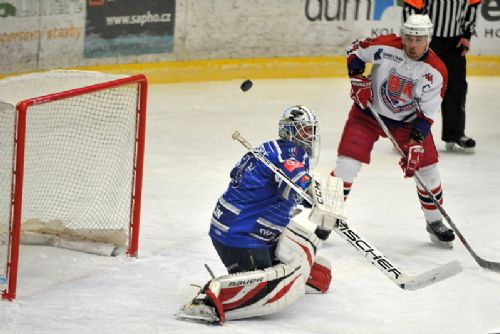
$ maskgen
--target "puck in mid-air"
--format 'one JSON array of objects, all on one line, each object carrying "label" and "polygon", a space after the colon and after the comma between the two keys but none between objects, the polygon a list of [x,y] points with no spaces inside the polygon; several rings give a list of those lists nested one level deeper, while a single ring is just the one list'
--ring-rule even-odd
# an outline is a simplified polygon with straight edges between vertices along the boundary
[{"label": "puck in mid-air", "polygon": [[248,79],[246,80],[241,84],[240,89],[244,92],[248,91],[253,85],[252,81]]}]

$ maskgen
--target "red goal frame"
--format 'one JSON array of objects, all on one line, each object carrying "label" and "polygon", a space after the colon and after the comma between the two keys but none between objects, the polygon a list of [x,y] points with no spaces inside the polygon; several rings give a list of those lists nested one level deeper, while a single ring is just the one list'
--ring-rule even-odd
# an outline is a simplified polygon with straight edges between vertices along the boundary
[{"label": "red goal frame", "polygon": [[137,257],[138,253],[141,202],[144,158],[147,94],[148,86],[146,77],[141,74],[88,86],[28,99],[19,102],[16,107],[16,124],[15,129],[13,174],[9,238],[7,267],[6,274],[8,281],[7,287],[2,293],[2,299],[13,300],[16,296],[19,255],[19,248],[21,228],[21,218],[23,198],[23,186],[26,128],[26,117],[29,107],[84,94],[126,85],[137,84],[138,96],[136,110],[136,122],[135,145],[131,201],[130,208],[129,240],[126,255],[132,257]]}]

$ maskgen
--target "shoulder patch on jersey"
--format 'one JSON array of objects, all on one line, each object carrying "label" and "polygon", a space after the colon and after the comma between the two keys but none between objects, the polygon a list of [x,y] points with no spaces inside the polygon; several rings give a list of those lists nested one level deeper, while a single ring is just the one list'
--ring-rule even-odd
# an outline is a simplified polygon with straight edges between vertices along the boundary
[{"label": "shoulder patch on jersey", "polygon": [[430,49],[429,50],[429,54],[427,58],[426,56],[425,62],[435,69],[441,77],[442,82],[441,95],[443,97],[445,93],[448,82],[448,72],[446,66],[443,62],[435,53],[435,52]]},{"label": "shoulder patch on jersey", "polygon": [[311,178],[308,174],[304,174],[299,180],[299,186],[303,189],[304,189],[308,188],[311,183]]},{"label": "shoulder patch on jersey", "polygon": [[284,166],[285,168],[288,172],[292,172],[298,168],[303,168],[304,166],[304,164],[303,163],[296,160],[289,159],[284,162]]},{"label": "shoulder patch on jersey", "polygon": [[424,78],[432,84],[434,83],[433,76],[431,73],[426,73],[425,75],[424,73]]}]

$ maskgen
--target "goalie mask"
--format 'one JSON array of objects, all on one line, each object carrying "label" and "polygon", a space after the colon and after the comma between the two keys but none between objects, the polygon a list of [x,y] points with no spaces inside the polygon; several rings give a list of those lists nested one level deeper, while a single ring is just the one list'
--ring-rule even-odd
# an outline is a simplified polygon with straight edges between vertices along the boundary
[{"label": "goalie mask", "polygon": [[279,124],[279,137],[285,140],[291,141],[302,147],[304,149],[311,159],[317,158],[319,154],[319,144],[320,140],[319,129],[319,124],[315,114],[311,110],[304,106],[300,105],[297,105],[287,108],[284,112]]}]

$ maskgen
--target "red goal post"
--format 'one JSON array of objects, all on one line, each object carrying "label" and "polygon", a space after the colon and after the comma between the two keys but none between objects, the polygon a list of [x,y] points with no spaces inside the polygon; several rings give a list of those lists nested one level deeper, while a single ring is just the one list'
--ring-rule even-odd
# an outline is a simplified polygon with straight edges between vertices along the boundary
[{"label": "red goal post", "polygon": [[122,250],[129,256],[136,257],[138,253],[146,117],[147,81],[144,75],[121,76],[92,72],[68,71],[48,71],[0,80],[0,291],[3,299],[14,300],[16,293],[20,242],[47,244],[99,253],[101,249],[114,255]]}]

